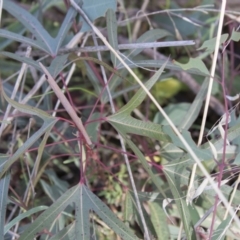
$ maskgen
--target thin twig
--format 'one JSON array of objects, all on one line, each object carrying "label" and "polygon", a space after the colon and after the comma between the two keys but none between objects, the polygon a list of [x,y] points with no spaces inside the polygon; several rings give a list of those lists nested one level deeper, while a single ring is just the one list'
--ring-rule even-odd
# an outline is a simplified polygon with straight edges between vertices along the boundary
[{"label": "thin twig", "polygon": [[[191,40],[188,40],[184,41],[176,41],[160,42],[156,42],[138,43],[119,44],[117,49],[121,50],[136,49],[140,48],[144,49],[149,48],[156,48],[184,46],[188,46],[195,45],[195,41]],[[70,48],[61,49],[59,50],[59,54],[63,54],[71,52],[92,52],[105,51],[109,51],[109,48],[106,46],[85,46],[87,47],[74,48],[68,49]]]}]

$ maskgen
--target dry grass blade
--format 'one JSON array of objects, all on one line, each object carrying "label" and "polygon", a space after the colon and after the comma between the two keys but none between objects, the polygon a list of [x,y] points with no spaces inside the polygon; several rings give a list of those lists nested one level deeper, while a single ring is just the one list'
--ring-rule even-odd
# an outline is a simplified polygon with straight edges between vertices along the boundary
[{"label": "dry grass blade", "polygon": [[65,108],[65,109],[71,117],[74,122],[82,134],[86,141],[89,146],[92,146],[92,143],[83,125],[81,120],[77,115],[75,111],[65,96],[60,89],[51,75],[48,71],[43,65],[44,64],[39,63],[43,71],[46,75],[46,77],[50,85],[55,93],[58,97]]}]

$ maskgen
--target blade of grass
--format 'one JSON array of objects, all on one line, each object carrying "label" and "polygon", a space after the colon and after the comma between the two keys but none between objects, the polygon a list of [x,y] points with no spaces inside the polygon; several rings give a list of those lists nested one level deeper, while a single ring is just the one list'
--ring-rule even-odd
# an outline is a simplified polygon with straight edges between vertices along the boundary
[{"label": "blade of grass", "polygon": [[4,234],[5,226],[4,228],[5,223],[6,213],[8,201],[8,192],[9,188],[10,180],[11,175],[10,172],[7,172],[0,180],[0,195],[1,193],[0,202],[0,239],[4,239]]},{"label": "blade of grass", "polygon": [[[118,46],[117,31],[117,21],[115,11],[114,13],[113,9],[108,9],[106,16],[107,25],[107,29],[109,42],[114,49],[118,50]],[[111,56],[111,60],[113,64],[114,68],[118,63],[117,62],[117,58],[115,56],[112,52],[110,52]]]}]

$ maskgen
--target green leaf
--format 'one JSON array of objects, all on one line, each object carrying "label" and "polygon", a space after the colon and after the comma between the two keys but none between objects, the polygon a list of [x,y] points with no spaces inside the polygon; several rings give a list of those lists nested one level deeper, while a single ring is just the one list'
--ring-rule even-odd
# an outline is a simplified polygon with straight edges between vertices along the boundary
[{"label": "green leaf", "polygon": [[[233,191],[233,187],[232,186],[224,185],[220,187],[221,192],[223,193],[227,200],[228,199],[232,196]],[[234,195],[233,202],[232,200],[232,205],[237,206],[239,203],[240,195],[240,191],[238,190],[237,190]],[[204,194],[207,194],[212,200],[216,195],[215,191],[212,190],[212,189],[208,189],[204,191]]]},{"label": "green leaf", "polygon": [[[59,30],[56,38],[51,37],[35,16],[30,13],[13,2],[9,1],[3,1],[3,8],[9,12],[12,15],[18,19],[18,21],[22,23],[36,38],[36,40],[32,40],[22,36],[15,33],[11,33],[4,30],[0,32],[0,36],[5,37],[11,38],[29,44],[38,48],[52,55],[52,56],[56,56],[61,45],[67,34],[69,29],[72,25],[74,19],[77,13],[74,8],[70,7],[62,24]],[[116,0],[110,0],[99,3],[99,1],[91,0],[93,1],[84,1],[83,5],[83,9],[90,19],[93,21],[97,18],[104,15],[108,8],[116,9]],[[89,28],[84,21],[81,31],[89,30]],[[76,0],[76,3],[79,4],[82,0]],[[21,30],[21,35],[23,32]]]},{"label": "green leaf", "polygon": [[[118,116],[124,116],[128,115],[137,107],[142,103],[146,96],[147,95],[145,91],[141,88],[140,88],[131,100],[115,114],[113,115],[115,119]],[[145,84],[145,86],[149,91],[152,87],[160,77],[163,72],[164,69],[167,62],[165,62],[165,64],[149,79]]]},{"label": "green leaf", "polygon": [[12,221],[5,225],[4,230],[4,234],[6,234],[14,225],[18,224],[21,220],[31,216],[34,214],[45,210],[49,208],[46,206],[39,206],[34,208],[33,208],[23,213],[22,213],[12,220]]},{"label": "green leaf", "polygon": [[230,39],[236,42],[238,42],[240,39],[240,33],[236,31],[233,30],[231,35]]},{"label": "green leaf", "polygon": [[[62,44],[70,28],[73,24],[75,17],[77,13],[75,9],[71,7],[70,7],[65,17],[63,22],[62,23],[57,35],[56,38],[53,38],[51,44],[51,48],[55,56],[57,55],[58,51]],[[77,4],[81,2],[81,0],[75,0],[75,1]]]},{"label": "green leaf", "polygon": [[[208,142],[199,147],[196,153],[201,155],[198,155],[200,161],[209,160],[213,159],[211,152],[211,148]],[[177,160],[175,161],[176,160],[171,161],[171,163],[165,165],[166,167],[175,166],[173,165],[184,163],[185,167],[188,168],[192,166],[195,162],[192,158],[187,152],[184,157],[181,158],[181,161]],[[238,138],[240,134],[240,123],[236,123],[232,128],[228,129],[228,140],[231,142]],[[222,138],[217,138],[219,139],[211,140],[212,145],[213,144],[217,151],[219,161],[222,158],[223,154],[223,145],[224,143]],[[226,153],[226,157],[230,159],[230,158],[234,158],[236,155],[236,151],[237,151],[236,147],[232,146],[227,146]],[[189,143],[192,144],[190,146],[195,148],[194,145],[196,146],[196,144],[190,140],[191,139],[189,136]],[[179,144],[179,140],[175,139],[175,143]],[[170,133],[172,138],[173,136],[174,138],[174,133]],[[170,128],[169,131],[173,131]],[[188,137],[187,134],[185,137]],[[167,131],[168,129],[164,130]],[[182,144],[181,147],[183,147]],[[200,151],[203,150],[202,152]]]},{"label": "green leaf", "polygon": [[[145,43],[155,41],[157,40],[171,35],[168,31],[161,29],[152,29],[146,32],[138,38],[136,42],[139,43]],[[140,48],[136,48],[136,49],[129,50],[125,52],[124,53],[125,56],[132,61],[134,57],[141,53],[144,49]],[[126,68],[121,64],[123,63],[119,63],[119,64],[117,67],[117,69]],[[126,58],[125,62],[128,64],[131,64],[131,62],[129,62]]]},{"label": "green leaf", "polygon": [[[164,60],[159,59],[157,60],[140,60],[136,59],[129,61],[126,58],[126,64],[132,69],[141,67],[146,68],[158,68],[162,67],[162,65],[166,63],[166,61]],[[182,71],[182,67],[179,66],[176,61],[172,61],[174,62],[167,62],[167,63],[165,67],[167,69],[173,70],[176,71]],[[209,76],[209,74],[204,73],[198,70],[199,69],[189,68],[191,69],[186,69],[186,72],[197,75],[204,76]],[[120,70],[126,68],[122,65],[121,65],[117,68]]]},{"label": "green leaf", "polygon": [[[76,219],[75,224],[71,225],[71,227],[67,228],[60,233],[56,233],[51,239],[62,239],[55,236],[67,237],[65,239],[77,239],[90,240],[90,222],[89,215],[90,211],[93,211],[117,234],[122,238],[128,240],[134,239],[138,239],[128,227],[116,217],[114,213],[105,204],[84,185],[80,184],[73,187],[67,191],[45,211],[28,227],[20,237],[19,240],[23,240],[34,239],[36,235],[49,228],[55,220],[62,212],[68,205],[74,203],[75,207],[75,213]],[[67,238],[68,231],[73,234],[72,226],[74,229],[74,238]]]},{"label": "green leaf", "polygon": [[1,51],[0,54],[7,57],[14,59],[22,63],[25,63],[31,66],[32,66],[38,70],[41,71],[41,69],[38,63],[30,58],[22,56],[20,56],[16,54],[9,52]]},{"label": "green leaf", "polygon": [[[179,126],[179,125],[182,121],[186,115],[186,113],[188,109],[191,105],[188,103],[179,103],[177,104],[170,104],[166,107],[164,109],[165,112],[175,125],[175,126]],[[169,125],[167,121],[165,119],[159,111],[155,116],[154,119],[154,123],[155,123],[163,125]]]},{"label": "green leaf", "polygon": [[206,78],[201,86],[201,87],[196,96],[193,102],[182,120],[180,125],[179,126],[180,129],[184,129],[187,130],[190,128],[197,118],[202,107],[204,99],[205,99],[207,92],[209,82],[208,78]]},{"label": "green leaf", "polygon": [[72,223],[74,224],[71,224],[66,227],[60,231],[48,240],[76,240],[75,227],[75,222]]},{"label": "green leaf", "polygon": [[[13,32],[19,36],[23,36],[21,35],[25,32],[25,28],[20,24],[22,23],[16,22],[13,23],[7,26],[7,28],[5,30],[7,29],[7,31]],[[0,50],[4,49],[5,48],[12,43],[12,40],[7,38],[8,39],[2,38],[0,38]]]},{"label": "green leaf", "polygon": [[162,157],[170,162],[174,161],[174,159],[178,159],[183,156],[184,152],[183,150],[171,143],[166,143],[164,144],[163,144],[161,152],[160,152]]},{"label": "green leaf", "polygon": [[85,61],[85,63],[84,61],[82,65],[81,63],[81,67],[83,64],[83,67],[86,69],[83,71],[86,71],[87,76],[92,85],[93,85],[95,94],[97,94],[97,96],[101,96],[102,87],[100,85],[99,80],[94,71],[91,67],[89,63]]},{"label": "green leaf", "polygon": [[3,89],[4,88],[0,88],[1,92],[6,101],[10,104],[15,108],[22,112],[29,114],[38,116],[44,120],[50,120],[54,119],[53,117],[44,111],[40,109],[38,109],[34,107],[22,104],[15,101],[8,97],[5,93]]},{"label": "green leaf", "polygon": [[90,123],[86,125],[86,130],[89,136],[93,142],[97,142],[98,135],[98,131],[100,124],[101,123],[97,120],[101,117],[101,114],[98,112],[94,112],[91,116],[90,120],[89,118]]},{"label": "green leaf", "polygon": [[104,62],[92,57],[80,57],[75,54],[70,54],[68,58],[72,61],[75,62],[77,66],[81,69],[82,67],[82,62],[83,60],[87,61],[91,61],[100,65],[104,67],[108,70],[114,74],[119,75],[117,76],[126,81],[126,79],[116,70],[115,69]]},{"label": "green leaf", "polygon": [[123,136],[125,140],[134,153],[138,158],[142,165],[142,166],[148,174],[150,177],[152,181],[155,185],[161,194],[165,197],[166,197],[165,193],[163,191],[161,184],[161,182],[157,174],[154,174],[149,164],[146,160],[144,156],[134,143],[129,139],[127,138],[125,134],[120,131],[119,133]]},{"label": "green leaf", "polygon": [[[193,150],[200,160],[201,159],[208,159],[212,156],[209,151],[207,151],[198,147],[197,146],[193,140],[191,136],[190,132],[186,131],[187,130],[182,130],[181,132],[183,136],[188,143],[188,144]],[[187,150],[176,134],[173,132],[172,128],[168,125],[164,126],[163,127],[163,132],[167,133],[171,138],[173,143],[175,146],[180,148],[187,152]]]},{"label": "green leaf", "polygon": [[171,140],[167,134],[163,132],[162,127],[161,125],[148,122],[141,121],[129,116],[125,116],[124,114],[120,115],[113,115],[107,118],[109,122],[117,131],[126,133],[139,135],[141,136],[145,136],[157,140],[166,142],[170,142]]},{"label": "green leaf", "polygon": [[118,133],[122,135],[122,136],[125,140],[136,156],[137,156],[143,167],[150,177],[152,181],[158,189],[161,194],[166,198],[166,196],[162,189],[161,184],[161,182],[158,176],[159,175],[154,174],[149,164],[144,156],[134,143],[127,137],[125,131],[120,129],[117,129]]},{"label": "green leaf", "polygon": [[123,220],[127,226],[129,226],[133,218],[133,206],[132,197],[129,191],[126,194],[126,195],[123,208]]},{"label": "green leaf", "polygon": [[198,211],[194,205],[190,205],[189,208],[188,207],[191,217],[192,221],[194,225],[200,220],[200,217]]},{"label": "green leaf", "polygon": [[163,196],[161,193],[157,192],[138,192],[138,196],[140,201],[143,202],[152,202],[156,201],[158,204],[162,204],[164,199],[169,198],[173,198],[171,191],[168,188],[167,192],[166,190]]},{"label": "green leaf", "polygon": [[[138,120],[130,116],[131,111],[132,111],[141,104],[144,99],[146,95],[145,91],[141,88],[137,92],[127,104],[118,111],[118,112],[111,116],[107,118],[109,122],[118,132],[122,132],[123,134],[128,133],[139,134],[137,135],[145,136],[158,140],[166,142],[169,142],[170,140],[169,136],[162,131],[162,127],[158,124],[151,123]],[[165,66],[164,64],[151,78],[151,79],[147,81],[145,85],[147,89],[150,89],[159,78],[162,73]]]},{"label": "green leaf", "polygon": [[48,52],[46,48],[46,46],[45,46],[38,41],[34,40],[31,39],[20,35],[3,29],[0,29],[0,36],[5,38],[14,40],[19,42],[24,43],[31,46],[35,47],[45,52]]},{"label": "green leaf", "polygon": [[55,124],[57,120],[53,119],[49,120],[46,120],[38,131],[36,132],[29,138],[27,140],[11,157],[9,157],[8,161],[4,164],[0,164],[0,177],[2,177],[6,171],[10,168],[12,164],[18,160],[20,156],[26,152],[44,133],[49,131],[50,132],[52,128]]},{"label": "green leaf", "polygon": [[[113,76],[109,82],[109,89],[112,95],[113,97],[115,93],[115,89],[123,82],[124,79],[124,83],[125,82],[126,77],[128,73],[129,72],[125,69],[122,69],[118,71],[119,73],[119,75],[113,75]],[[104,91],[102,95],[101,99],[103,103],[107,103],[109,100],[109,96],[107,92],[108,91]]]},{"label": "green leaf", "polygon": [[[49,67],[47,67],[47,68],[49,72],[53,78],[56,78],[60,72],[64,69],[66,61],[67,61],[68,55],[69,54],[65,54],[65,55],[56,56],[51,62]],[[39,68],[39,65],[37,62],[38,66]],[[41,70],[42,72],[42,69]]]},{"label": "green leaf", "polygon": [[[117,26],[117,21],[115,11],[114,13],[113,9],[109,9],[107,12],[106,16],[107,26],[108,39],[111,46],[117,51],[118,49],[118,45]],[[112,61],[114,67],[119,64],[117,63],[119,62],[114,54],[115,53],[110,52],[111,57],[111,61]]]},{"label": "green leaf", "polygon": [[234,164],[239,166],[240,164],[240,151],[236,156],[233,163]]},{"label": "green leaf", "polygon": [[[139,43],[155,41],[169,35],[171,35],[170,33],[164,30],[157,29],[153,29],[146,32],[141,36],[138,38],[136,42]],[[134,49],[124,52],[124,54],[127,58],[125,60],[126,63],[133,68],[138,66],[131,63],[134,62],[137,60],[132,59],[139,54],[144,50],[139,48],[138,49]],[[109,88],[112,95],[115,95],[115,90],[121,83],[122,78],[119,76],[114,75],[109,83]],[[125,80],[126,75],[127,77],[128,72],[125,68],[120,62],[116,67],[116,69],[121,69],[120,74],[124,79]],[[103,102],[107,102],[109,97],[106,91],[105,91],[102,96],[102,100]],[[157,63],[157,68],[161,67],[165,62],[161,64]],[[131,61],[127,60],[130,59]]]},{"label": "green leaf", "polygon": [[[92,22],[96,19],[100,17],[105,16],[106,11],[109,9],[113,9],[113,11],[116,11],[117,5],[117,4],[116,0],[106,0],[102,1],[96,0],[83,0],[82,10],[85,12],[88,17]],[[91,28],[82,18],[79,20],[83,21],[83,26],[82,24],[81,32],[85,32],[90,30]]]},{"label": "green leaf", "polygon": [[222,220],[220,224],[217,228],[217,229],[214,230],[214,233],[211,239],[213,240],[217,240],[224,239],[225,233],[230,226],[230,225],[232,221],[233,220],[231,216],[228,216],[228,218],[224,220]]},{"label": "green leaf", "polygon": [[[216,44],[216,37],[205,41],[200,48],[196,49],[199,50],[204,50],[205,48],[206,53],[207,51],[209,55],[210,54],[214,52]],[[224,44],[222,43],[226,42],[227,38],[228,38],[228,34],[223,34],[222,36],[221,34],[220,43],[220,44]]]},{"label": "green leaf", "polygon": [[118,219],[113,212],[109,209],[105,203],[104,203],[95,195],[85,186],[83,184],[82,188],[83,192],[87,197],[86,201],[87,200],[90,204],[91,202],[91,209],[117,234],[122,238],[128,240],[134,239],[138,239],[129,228],[127,228],[125,224]]},{"label": "green leaf", "polygon": [[198,74],[202,73],[208,76],[210,75],[210,74],[206,66],[203,61],[199,58],[190,58],[188,63],[184,64],[180,63],[176,61],[174,61],[175,64],[179,66],[184,70],[194,69],[196,71],[200,73]]},{"label": "green leaf", "polygon": [[13,16],[17,18],[19,22],[20,22],[37,38],[36,42],[41,48],[45,48],[46,53],[47,52],[52,53],[50,43],[52,42],[52,38],[51,37],[38,20],[30,13],[18,5],[11,1],[4,1],[3,4],[3,8],[7,11]]},{"label": "green leaf", "polygon": [[79,186],[75,186],[66,192],[53,204],[36,219],[24,232],[20,237],[19,240],[25,240],[34,239],[38,233],[39,233],[45,229],[48,229],[52,224],[60,213],[70,204],[73,202],[77,202],[80,200],[79,197]]},{"label": "green leaf", "polygon": [[[43,1],[40,8],[38,4],[33,5],[33,7],[28,12],[35,16],[38,16],[39,12],[40,11],[44,12],[49,8],[53,6],[57,6],[59,5],[59,1],[57,0],[52,0],[50,1],[47,0]],[[26,29],[18,20],[17,22],[13,22],[12,24],[6,26],[8,27],[4,30],[7,30],[13,32],[19,36],[20,37],[23,35],[26,30]],[[0,39],[0,50],[5,48],[10,44],[12,43],[12,40],[7,38],[8,39]]]},{"label": "green leaf", "polygon": [[[149,215],[146,211],[143,205],[143,203],[139,203],[141,204],[142,211],[143,213],[143,217],[146,223],[147,227],[150,237],[155,236],[156,236],[155,230],[153,226],[151,219],[150,221],[150,217]],[[134,208],[133,209],[136,222],[137,222],[141,229],[144,229],[142,222],[141,217],[138,210],[136,203],[134,200],[134,197],[132,196],[134,204],[133,203]]]},{"label": "green leaf", "polygon": [[67,191],[68,186],[67,182],[64,181],[60,179],[56,176],[55,172],[50,170],[46,170],[46,174],[47,174],[51,182],[53,182],[52,186],[51,184],[50,186],[46,181],[42,180],[40,180],[41,185],[45,192],[49,197],[52,201],[53,202],[55,202],[61,195]]},{"label": "green leaf", "polygon": [[[50,66],[47,68],[50,73],[54,78],[62,71],[65,66],[64,63],[67,61],[68,55],[67,53],[66,55],[56,56],[51,62]],[[12,53],[10,52],[0,51],[0,54],[7,57],[14,59],[20,62],[21,63],[25,63],[33,67],[42,72],[42,68],[40,67],[38,62],[33,60],[30,58],[22,56],[20,56],[17,54]]]},{"label": "green leaf", "polygon": [[[35,16],[30,13],[13,2],[11,1],[4,1],[3,4],[3,8],[7,11],[12,15],[18,19],[18,21],[22,23],[25,27],[27,29],[36,37],[35,44],[30,40],[26,40],[28,39],[21,36],[20,35],[19,39],[26,41],[30,44],[41,49],[50,54],[53,56],[56,56],[59,49],[69,29],[70,28],[77,13],[72,7],[69,9],[63,22],[56,38],[51,37],[49,34]],[[75,0],[78,4],[81,0]],[[16,36],[16,34],[11,34],[12,37]]]},{"label": "green leaf", "polygon": [[167,223],[167,218],[164,212],[157,202],[149,202],[148,205],[149,205],[150,213],[151,220],[154,227],[155,231],[157,235],[157,239],[159,240],[163,240],[170,239],[170,235]]},{"label": "green leaf", "polygon": [[85,194],[84,187],[83,185],[79,185],[79,201],[75,203],[76,207],[77,210],[75,214],[76,216],[76,222],[75,233],[75,237],[81,237],[81,239],[86,240],[90,239],[90,223],[89,212],[92,206],[91,202],[89,200],[87,195]]},{"label": "green leaf", "polygon": [[196,239],[196,236],[193,223],[191,219],[191,216],[183,194],[180,189],[181,189],[179,179],[181,175],[180,170],[178,171],[170,172],[165,171],[165,175],[169,184],[169,186],[174,198],[177,205],[177,208],[180,214],[182,223],[183,223],[184,228],[186,236],[186,239],[190,239],[192,240]]}]

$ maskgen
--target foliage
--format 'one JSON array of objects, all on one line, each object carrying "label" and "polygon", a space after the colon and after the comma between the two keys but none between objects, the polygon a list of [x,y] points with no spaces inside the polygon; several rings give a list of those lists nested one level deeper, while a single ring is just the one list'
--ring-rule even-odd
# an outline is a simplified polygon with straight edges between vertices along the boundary
[{"label": "foliage", "polygon": [[[217,10],[203,6],[196,8],[180,8],[181,1],[166,1],[161,14],[149,14],[147,21],[141,16],[131,18],[130,3],[119,2],[118,9],[116,0],[93,1],[81,0],[60,1],[43,1],[27,11],[23,6],[30,8],[24,1],[20,4],[9,0],[2,3],[2,26],[0,30],[1,78],[1,128],[0,182],[1,198],[0,239],[63,239],[67,240],[76,239],[210,239],[237,239],[240,233],[240,222],[236,216],[240,193],[237,188],[239,181],[239,155],[240,127],[237,104],[228,111],[228,101],[239,101],[239,95],[232,97],[226,93],[235,94],[239,86],[235,83],[239,61],[233,54],[233,46],[239,42],[240,35],[237,30],[215,36],[216,24],[223,14],[237,22],[236,12],[222,11],[219,18]],[[158,40],[165,41],[175,41],[170,48],[165,48],[162,52],[151,49],[151,45]],[[126,37],[133,42],[132,49],[117,51]],[[108,39],[106,46],[111,52],[101,52],[103,46],[98,46],[98,36],[104,43],[103,33]],[[219,42],[221,51],[215,75],[212,55],[218,52]],[[187,47],[180,39],[196,39],[196,46]],[[204,123],[203,105],[208,110],[209,118],[207,124]],[[149,49],[137,48],[136,44],[149,43]],[[210,99],[213,77],[217,86]],[[200,135],[205,131],[204,144]],[[226,77],[231,75],[231,81],[225,82]],[[181,42],[185,47],[176,47]],[[12,24],[5,19],[15,20]],[[163,14],[168,6],[168,14]],[[196,94],[193,98],[190,90]],[[224,106],[217,98],[224,101]],[[57,19],[51,21],[50,16]],[[141,7],[145,12],[144,3]],[[153,1],[154,6],[159,3]]]}]

